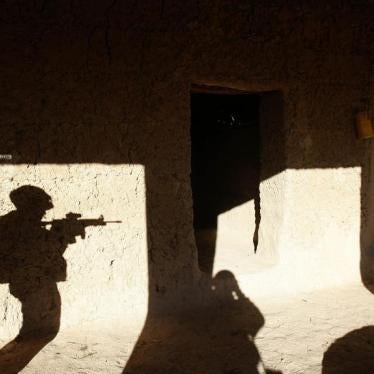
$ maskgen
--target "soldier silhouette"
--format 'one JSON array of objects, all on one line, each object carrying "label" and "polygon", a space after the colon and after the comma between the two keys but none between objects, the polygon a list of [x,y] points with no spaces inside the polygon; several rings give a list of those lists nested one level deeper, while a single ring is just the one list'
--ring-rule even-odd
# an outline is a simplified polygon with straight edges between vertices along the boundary
[{"label": "soldier silhouette", "polygon": [[[216,322],[215,329],[220,335],[218,354],[219,357],[225,357],[225,364],[228,369],[225,371],[232,373],[263,374],[282,374],[282,372],[266,367],[255,344],[255,338],[260,329],[264,326],[265,320],[263,315],[254,303],[243,294],[233,273],[227,270],[223,270],[216,274],[212,281],[213,298],[216,305]],[[215,318],[213,315],[210,322],[214,322]]]},{"label": "soldier silhouette", "polygon": [[[154,314],[150,310],[142,332],[124,369],[123,374],[161,374],[165,373],[228,374],[283,374],[279,371],[266,367],[256,346],[255,339],[258,332],[264,326],[265,320],[261,312],[253,302],[243,294],[233,273],[227,270],[223,270],[216,274],[214,278],[208,277],[198,286],[204,288],[204,305],[200,308],[193,308],[182,311],[177,309],[174,314],[160,317],[158,311]],[[198,297],[201,289],[189,290],[190,298]]]},{"label": "soldier silhouette", "polygon": [[0,372],[17,373],[50,341],[57,335],[60,325],[61,299],[57,286],[57,282],[66,281],[66,262],[62,255],[70,243],[74,243],[77,235],[84,236],[85,225],[66,225],[62,224],[64,220],[52,221],[48,230],[42,220],[47,210],[53,208],[51,197],[39,187],[24,185],[10,192],[10,198],[16,209],[1,217],[0,218],[0,283],[9,283],[9,289],[11,294],[20,301],[23,315],[23,323],[18,335],[15,339],[0,350]]}]

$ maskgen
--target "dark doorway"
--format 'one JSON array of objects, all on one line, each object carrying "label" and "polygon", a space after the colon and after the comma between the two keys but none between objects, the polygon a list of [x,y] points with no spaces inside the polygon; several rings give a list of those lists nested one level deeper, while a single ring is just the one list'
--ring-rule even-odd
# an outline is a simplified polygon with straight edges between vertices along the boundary
[{"label": "dark doorway", "polygon": [[198,249],[198,258],[200,269],[205,272],[212,273],[214,260],[217,234],[217,219],[218,215],[246,202],[254,198],[255,229],[247,234],[253,237],[253,248],[256,252],[258,241],[258,230],[260,222],[260,198],[259,194],[260,174],[260,127],[259,123],[260,101],[260,95],[238,92],[220,93],[192,92],[191,97],[191,131],[192,153],[191,159],[192,167],[191,180],[192,186],[195,236]]}]

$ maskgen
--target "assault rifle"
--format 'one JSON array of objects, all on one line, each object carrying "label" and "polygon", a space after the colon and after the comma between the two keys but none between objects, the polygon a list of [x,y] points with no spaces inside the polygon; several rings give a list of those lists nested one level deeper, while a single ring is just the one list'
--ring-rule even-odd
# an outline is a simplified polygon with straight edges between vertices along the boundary
[{"label": "assault rifle", "polygon": [[45,226],[51,225],[52,229],[56,231],[66,232],[67,230],[70,235],[77,236],[81,236],[84,240],[85,236],[85,228],[89,226],[104,226],[109,223],[120,223],[123,221],[104,221],[103,215],[101,215],[96,219],[80,219],[81,214],[77,213],[66,213],[66,218],[49,221],[42,221],[40,225]]}]

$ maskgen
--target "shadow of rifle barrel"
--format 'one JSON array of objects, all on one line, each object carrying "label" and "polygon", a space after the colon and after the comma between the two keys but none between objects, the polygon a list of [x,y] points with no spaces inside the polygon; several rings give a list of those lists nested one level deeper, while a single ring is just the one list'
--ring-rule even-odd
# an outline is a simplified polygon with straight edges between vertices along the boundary
[{"label": "shadow of rifle barrel", "polygon": [[42,221],[40,225],[45,226],[51,225],[51,229],[60,231],[68,229],[75,231],[77,236],[85,237],[85,233],[84,229],[89,226],[104,226],[110,223],[121,223],[123,222],[118,220],[112,221],[105,221],[103,215],[100,215],[99,218],[88,219],[84,219],[80,218],[82,214],[76,213],[68,213],[65,218],[48,221]]}]

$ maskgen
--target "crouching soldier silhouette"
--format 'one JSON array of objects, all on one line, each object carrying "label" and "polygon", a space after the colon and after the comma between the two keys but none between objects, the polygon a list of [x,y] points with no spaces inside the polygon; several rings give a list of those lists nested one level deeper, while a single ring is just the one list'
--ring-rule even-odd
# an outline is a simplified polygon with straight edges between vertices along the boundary
[{"label": "crouching soldier silhouette", "polygon": [[42,219],[48,209],[53,208],[52,199],[44,190],[34,186],[26,185],[13,190],[10,194],[10,198],[16,209],[0,218],[0,283],[9,283],[9,289],[11,294],[20,301],[23,318],[23,323],[18,335],[15,339],[0,350],[0,372],[17,373],[35,356],[39,350],[57,335],[60,325],[61,299],[56,283],[66,281],[66,262],[63,255],[69,244],[74,243],[78,235],[84,238],[85,227],[91,225],[105,225],[103,218],[88,220],[79,220],[80,214],[68,214],[67,218],[43,223]]}]

